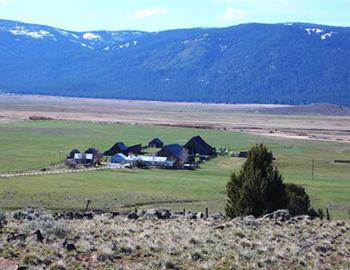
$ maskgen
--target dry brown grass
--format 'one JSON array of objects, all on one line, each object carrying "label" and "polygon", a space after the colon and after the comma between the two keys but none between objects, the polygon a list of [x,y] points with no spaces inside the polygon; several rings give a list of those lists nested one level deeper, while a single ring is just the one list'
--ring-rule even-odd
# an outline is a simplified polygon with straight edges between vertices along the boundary
[{"label": "dry brown grass", "polygon": [[[331,221],[311,220],[304,218],[294,222],[284,222],[249,218],[218,221],[213,219],[192,220],[180,217],[167,220],[149,219],[128,220],[124,217],[111,218],[108,214],[101,215],[92,220],[55,221],[49,213],[42,212],[33,220],[15,220],[12,213],[8,213],[7,223],[2,229],[0,244],[1,256],[15,261],[20,265],[25,265],[32,269],[191,269],[347,269],[350,265],[350,221]],[[44,239],[42,243],[37,241],[35,237],[29,235],[38,228],[43,233]],[[67,238],[69,244],[73,244],[76,249],[69,251],[64,243]],[[17,239],[8,240],[16,236]]]},{"label": "dry brown grass", "polygon": [[[222,104],[178,103],[142,101],[109,100],[30,96],[12,96],[0,95],[0,119],[29,119],[33,114],[39,117],[68,120],[123,123],[149,125],[156,125],[235,130],[241,130],[268,136],[318,140],[343,141],[350,142],[350,116],[337,116],[327,115],[327,111],[323,107],[321,111],[317,108],[316,112],[302,110],[306,115],[289,106],[279,105],[264,105],[248,104],[244,105]],[[324,115],[319,115],[322,111],[326,111]],[[273,112],[280,112],[279,115]]]}]

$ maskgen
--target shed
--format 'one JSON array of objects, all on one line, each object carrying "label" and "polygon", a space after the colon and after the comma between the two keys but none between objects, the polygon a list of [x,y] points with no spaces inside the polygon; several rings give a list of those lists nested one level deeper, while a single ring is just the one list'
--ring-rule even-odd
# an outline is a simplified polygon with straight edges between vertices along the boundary
[{"label": "shed", "polygon": [[104,152],[104,155],[108,156],[112,156],[119,153],[122,153],[126,155],[128,154],[128,147],[122,142],[117,142],[117,143],[113,145],[110,149]]},{"label": "shed", "polygon": [[163,141],[158,138],[154,138],[153,140],[149,142],[148,146],[154,148],[160,148],[164,147],[164,145]]},{"label": "shed", "polygon": [[[248,158],[249,152],[250,151],[241,151],[240,153],[239,151],[238,157],[241,158]],[[276,158],[272,152],[268,152],[267,155],[267,157],[273,160],[276,160]]]},{"label": "shed", "polygon": [[248,151],[240,151],[238,155],[239,158],[247,158],[248,156]]},{"label": "shed", "polygon": [[94,148],[90,148],[85,151],[85,164],[99,164],[101,162],[101,158],[104,156],[102,154],[98,149]]},{"label": "shed", "polygon": [[184,148],[188,149],[188,153],[191,155],[195,155],[198,154],[202,156],[213,156],[215,153],[215,148],[214,148],[207,143],[199,136],[194,136],[196,137],[192,137],[184,146]]},{"label": "shed", "polygon": [[75,155],[77,154],[81,154],[81,152],[77,149],[75,149],[71,151],[67,157],[67,159],[75,159]]},{"label": "shed", "polygon": [[86,150],[85,153],[86,154],[93,154],[91,155],[96,156],[100,154],[99,150],[98,150],[95,148],[90,148]]},{"label": "shed", "polygon": [[131,154],[138,155],[142,153],[142,145],[140,144],[139,144],[132,146],[128,147],[127,151],[129,155],[131,152]]}]

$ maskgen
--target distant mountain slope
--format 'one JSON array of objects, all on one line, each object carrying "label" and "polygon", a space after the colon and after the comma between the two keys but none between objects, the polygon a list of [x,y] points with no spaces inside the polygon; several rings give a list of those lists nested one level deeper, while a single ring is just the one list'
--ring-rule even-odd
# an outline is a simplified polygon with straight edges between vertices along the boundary
[{"label": "distant mountain slope", "polygon": [[241,103],[283,103],[294,104],[322,102],[350,105],[350,28],[314,25],[298,23],[288,24],[247,24],[226,28],[201,28],[148,33],[137,31],[113,31],[75,32],[44,26],[0,20],[0,90],[21,93],[87,97],[216,102]]}]

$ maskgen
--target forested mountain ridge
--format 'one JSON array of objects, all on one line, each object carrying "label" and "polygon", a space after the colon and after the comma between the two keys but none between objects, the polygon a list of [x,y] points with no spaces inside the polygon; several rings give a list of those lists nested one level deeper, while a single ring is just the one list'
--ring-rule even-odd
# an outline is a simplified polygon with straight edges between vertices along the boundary
[{"label": "forested mountain ridge", "polygon": [[46,26],[34,25],[11,21],[0,20],[0,90],[4,92],[67,96],[180,101],[191,101],[237,103],[281,103],[296,104],[322,102],[350,105],[350,28],[297,23],[279,24],[246,24],[225,28],[203,28],[172,30],[159,32],[113,31],[73,32]]}]

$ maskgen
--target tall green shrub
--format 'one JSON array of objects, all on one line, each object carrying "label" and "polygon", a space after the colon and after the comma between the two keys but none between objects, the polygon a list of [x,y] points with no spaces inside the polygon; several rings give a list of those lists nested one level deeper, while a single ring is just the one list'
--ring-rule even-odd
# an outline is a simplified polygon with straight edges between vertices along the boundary
[{"label": "tall green shrub", "polygon": [[302,215],[308,213],[309,213],[310,209],[311,206],[309,197],[304,188],[301,186],[293,184],[285,184],[285,188],[288,198],[288,203],[287,208],[290,212],[290,214],[294,216],[297,215]]},{"label": "tall green shrub", "polygon": [[256,217],[272,212],[279,209],[286,208],[288,201],[287,193],[283,184],[283,179],[278,170],[272,164],[273,159],[271,154],[263,144],[252,147],[248,154],[247,160],[238,174],[234,173],[231,176],[231,180],[228,182],[227,187],[228,200],[226,208],[226,214],[230,217],[249,215],[253,215]]},{"label": "tall green shrub", "polygon": [[230,180],[227,185],[227,190],[228,200],[226,208],[226,216],[233,217],[249,215],[253,215],[256,217],[281,209],[288,209],[291,215],[303,215],[308,214],[311,218],[322,217],[322,213],[318,213],[311,208],[310,199],[304,188],[298,185],[292,184],[284,184],[282,176],[273,164],[273,155],[268,150],[263,144],[252,147],[248,154],[248,157],[238,174],[233,173]]}]

